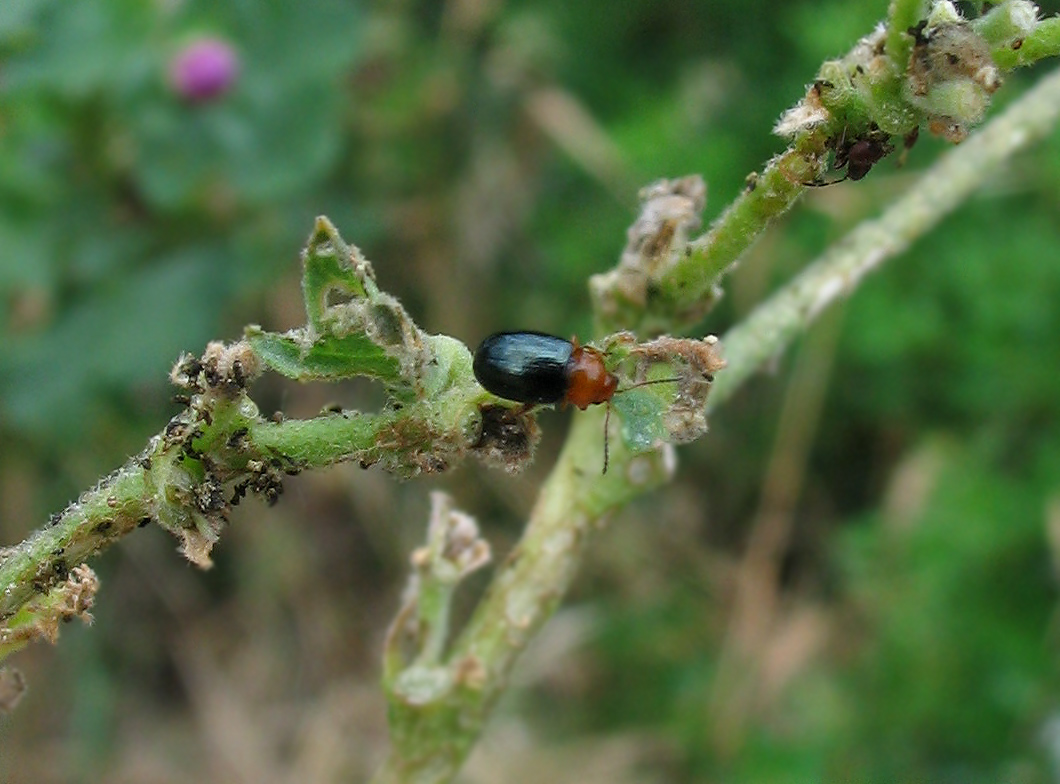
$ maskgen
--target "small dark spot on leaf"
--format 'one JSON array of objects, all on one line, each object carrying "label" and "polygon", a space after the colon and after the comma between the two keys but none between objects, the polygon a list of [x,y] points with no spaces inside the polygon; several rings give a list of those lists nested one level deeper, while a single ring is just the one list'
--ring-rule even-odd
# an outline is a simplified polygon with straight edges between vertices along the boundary
[{"label": "small dark spot on leaf", "polygon": [[230,435],[227,441],[227,447],[234,449],[240,447],[249,431],[248,427],[243,426],[237,429]]},{"label": "small dark spot on leaf", "polygon": [[375,304],[372,309],[372,317],[376,333],[374,338],[383,343],[389,345],[400,345],[403,341],[403,334],[401,322],[391,307],[381,304]]}]

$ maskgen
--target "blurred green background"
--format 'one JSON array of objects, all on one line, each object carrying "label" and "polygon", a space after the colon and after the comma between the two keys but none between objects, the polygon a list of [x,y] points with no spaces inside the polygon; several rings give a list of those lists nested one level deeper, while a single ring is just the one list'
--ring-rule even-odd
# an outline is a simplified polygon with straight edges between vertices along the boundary
[{"label": "blurred green background", "polygon": [[[614,264],[637,208],[636,189],[659,177],[701,172],[709,181],[708,221],[782,143],[768,132],[826,58],[843,53],[886,12],[886,3],[488,0],[438,2],[2,0],[0,13],[0,534],[14,544],[143,444],[175,411],[165,373],[181,351],[237,336],[248,321],[278,330],[301,323],[298,253],[316,214],[328,214],[426,330],[452,334],[472,345],[502,327],[585,334],[590,320],[585,278]],[[1060,543],[1060,133],[1054,133],[860,291],[714,417],[709,437],[681,451],[677,483],[619,515],[598,541],[568,602],[531,651],[462,778],[467,782],[1055,781],[1060,772],[1057,592]],[[516,479],[469,464],[448,476],[407,483],[350,465],[290,481],[279,506],[241,505],[216,551],[213,571],[195,572],[156,527],[143,529],[92,563],[103,579],[94,628],[67,627],[57,647],[38,644],[15,657],[31,688],[15,714],[0,718],[0,780],[18,782],[353,781],[367,776],[385,748],[385,709],[377,686],[382,639],[406,578],[408,553],[423,539],[429,488],[443,487],[479,518],[499,555],[511,545],[561,440],[568,412],[542,415],[545,437],[533,470]],[[924,137],[901,170],[888,158],[864,181],[814,191],[749,253],[703,331],[721,333],[830,242],[902,191],[946,146]],[[241,63],[231,90],[209,102],[182,101],[167,81],[167,65],[186,42],[204,34],[229,40]],[[326,405],[377,406],[380,392],[368,385],[302,387],[267,378],[254,389],[262,409],[309,417]],[[1002,105],[1037,76],[1016,74],[996,97]],[[462,590],[465,613],[485,578]]]}]

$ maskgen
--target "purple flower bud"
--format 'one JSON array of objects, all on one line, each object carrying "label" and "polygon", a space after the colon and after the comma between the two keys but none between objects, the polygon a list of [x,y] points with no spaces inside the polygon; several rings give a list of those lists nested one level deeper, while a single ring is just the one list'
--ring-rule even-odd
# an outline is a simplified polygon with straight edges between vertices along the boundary
[{"label": "purple flower bud", "polygon": [[169,83],[177,94],[190,102],[206,102],[221,96],[230,88],[238,75],[239,63],[236,52],[227,41],[216,38],[200,38],[189,43],[176,53],[169,65]]}]

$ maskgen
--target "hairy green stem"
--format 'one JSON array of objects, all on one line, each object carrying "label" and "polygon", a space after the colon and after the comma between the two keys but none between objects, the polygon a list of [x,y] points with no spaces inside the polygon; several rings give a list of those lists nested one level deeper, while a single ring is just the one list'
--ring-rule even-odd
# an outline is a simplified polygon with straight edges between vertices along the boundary
[{"label": "hairy green stem", "polygon": [[1011,69],[1032,64],[1047,57],[1054,57],[1060,54],[1060,17],[1051,17],[1038,23],[1033,33],[1022,40],[1017,48],[1010,45],[994,50],[991,55],[1000,68]]},{"label": "hairy green stem", "polygon": [[877,220],[863,222],[721,339],[729,365],[718,376],[708,402],[708,412],[727,401],[748,377],[775,357],[831,304],[855,291],[864,276],[908,247],[914,240],[932,228],[995,172],[1000,164],[1021,149],[1045,136],[1056,125],[1060,112],[1060,69],[1049,75],[961,145],[948,152],[920,178],[919,182],[885,211]]},{"label": "hairy green stem", "polygon": [[139,523],[150,518],[148,498],[153,494],[143,468],[133,460],[86,493],[46,527],[39,530],[21,544],[9,550],[0,564],[0,585],[4,586],[0,599],[0,619],[9,618],[35,595],[44,594],[63,579],[68,569],[80,563],[136,528]]},{"label": "hairy green stem", "polygon": [[904,72],[909,60],[913,45],[913,40],[907,33],[908,29],[915,26],[927,13],[928,3],[923,0],[892,0],[888,13],[886,44],[886,52],[893,62],[898,72]]},{"label": "hairy green stem", "polygon": [[[52,522],[19,544],[0,553],[0,619],[8,619],[36,595],[45,594],[62,580],[69,569],[103,550],[141,525],[158,518],[162,510],[178,504],[169,491],[176,473],[191,477],[195,471],[194,462],[185,462],[177,449],[165,446],[165,433],[158,435],[143,454],[131,460],[53,518]],[[381,435],[393,428],[400,416],[411,417],[421,408],[409,407],[405,412],[374,415],[354,413],[277,423],[260,421],[252,422],[242,444],[246,457],[265,459],[281,455],[293,466],[316,467],[351,459],[369,463],[383,456],[395,463],[404,459],[413,460],[417,443],[379,443]]]},{"label": "hairy green stem", "polygon": [[557,462],[541,490],[520,542],[499,568],[488,591],[450,652],[447,669],[448,692],[432,703],[391,712],[394,748],[374,781],[378,784],[395,782],[423,784],[448,781],[460,767],[482,729],[490,709],[506,686],[518,656],[561,602],[603,517],[610,511],[669,480],[673,463],[668,450],[631,457],[619,444],[607,475],[600,474],[603,413],[598,408],[577,416]]},{"label": "hairy green stem", "polygon": [[321,467],[352,459],[373,463],[382,454],[395,451],[399,445],[377,444],[380,434],[400,420],[403,415],[396,413],[366,414],[355,410],[304,420],[290,420],[278,423],[260,422],[252,427],[248,437],[253,448],[261,453],[282,455],[305,468]]},{"label": "hairy green stem", "polygon": [[[697,313],[697,304],[710,295],[713,287],[775,219],[787,212],[806,188],[806,184],[821,176],[825,140],[823,136],[809,135],[793,147],[773,158],[703,235],[689,244],[684,257],[678,260],[667,274],[666,283],[652,300],[651,309],[656,312],[670,314],[669,321],[675,321],[673,314]],[[675,324],[678,328],[692,326]]]}]

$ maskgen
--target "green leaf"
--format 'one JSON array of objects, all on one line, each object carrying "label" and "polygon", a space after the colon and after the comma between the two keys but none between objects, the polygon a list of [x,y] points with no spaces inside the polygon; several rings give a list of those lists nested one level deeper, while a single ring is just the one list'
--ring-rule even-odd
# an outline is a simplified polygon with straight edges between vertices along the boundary
[{"label": "green leaf", "polygon": [[308,326],[282,334],[266,333],[257,327],[247,328],[246,337],[264,362],[278,372],[300,381],[329,380],[365,376],[381,380],[392,394],[402,399],[413,399],[424,394],[424,379],[437,377],[438,361],[429,348],[430,342],[395,298],[379,290],[370,264],[356,247],[346,244],[328,218],[318,217],[303,256],[303,289]]},{"label": "green leaf", "polygon": [[646,452],[654,448],[661,442],[669,440],[669,434],[663,422],[663,416],[668,403],[659,392],[644,388],[621,393],[612,399],[612,405],[621,418],[621,435],[626,446],[635,454]]},{"label": "green leaf", "polygon": [[401,380],[398,361],[363,334],[354,334],[341,337],[324,336],[306,347],[298,332],[283,334],[269,333],[251,328],[247,332],[247,338],[256,352],[270,368],[288,377],[301,381],[332,380],[361,376],[377,378],[389,386],[398,384]]},{"label": "green leaf", "polygon": [[340,236],[336,228],[327,218],[318,217],[303,258],[303,288],[308,324],[314,331],[324,333],[336,327],[325,323],[328,315],[329,298],[333,292],[337,291],[354,298],[368,298],[379,293],[375,286],[371,267],[356,248],[351,249]]}]

